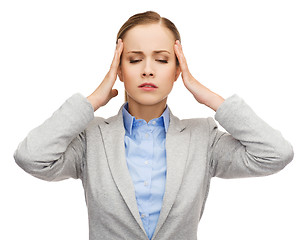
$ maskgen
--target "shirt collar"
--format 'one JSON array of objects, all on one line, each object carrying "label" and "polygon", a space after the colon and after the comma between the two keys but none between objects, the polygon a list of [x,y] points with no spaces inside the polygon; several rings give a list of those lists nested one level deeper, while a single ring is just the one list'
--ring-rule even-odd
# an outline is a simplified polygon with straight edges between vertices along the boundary
[{"label": "shirt collar", "polygon": [[[132,132],[133,123],[136,121],[135,117],[131,115],[128,111],[128,103],[127,101],[124,105],[122,112],[123,116],[125,130],[129,132],[127,133],[131,134]],[[165,132],[167,132],[169,125],[170,117],[170,113],[168,105],[166,105],[166,107],[164,111],[160,117],[156,119],[158,119],[162,118],[164,124],[164,128]],[[151,122],[153,120],[152,118]]]}]

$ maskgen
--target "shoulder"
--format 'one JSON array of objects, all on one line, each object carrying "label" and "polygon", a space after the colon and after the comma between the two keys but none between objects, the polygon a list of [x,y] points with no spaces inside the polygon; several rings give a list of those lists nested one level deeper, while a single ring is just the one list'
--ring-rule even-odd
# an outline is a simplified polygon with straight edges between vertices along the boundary
[{"label": "shoulder", "polygon": [[180,119],[181,124],[186,126],[186,128],[195,133],[202,133],[205,131],[211,132],[213,130],[217,128],[217,125],[215,121],[212,117],[207,117],[205,118],[196,118]]},{"label": "shoulder", "polygon": [[95,116],[91,122],[87,125],[86,130],[89,130],[98,126],[98,125],[105,124],[106,124],[105,121],[106,119],[102,117],[97,117]]},{"label": "shoulder", "polygon": [[100,125],[101,126],[103,126],[109,124],[109,122],[113,122],[112,121],[116,116],[117,115],[113,116],[112,116],[108,118],[106,118],[95,116],[89,124],[87,125],[86,130],[90,130],[94,128],[95,128]]},{"label": "shoulder", "polygon": [[180,118],[174,114],[173,113],[171,109],[169,109],[170,114],[170,118],[171,124],[173,124],[176,128],[177,129],[181,131],[184,129],[188,130],[192,133],[193,132],[197,133],[196,134],[201,132],[202,133],[205,131],[209,131],[216,128],[218,126],[217,125],[215,121],[212,116],[207,117],[191,118]]},{"label": "shoulder", "polygon": [[190,142],[197,148],[203,146],[211,146],[213,141],[219,130],[217,124],[213,118],[211,117],[206,117],[204,118],[196,118],[180,119],[179,122],[180,128],[177,130],[182,131],[183,131],[189,134],[190,138]]}]

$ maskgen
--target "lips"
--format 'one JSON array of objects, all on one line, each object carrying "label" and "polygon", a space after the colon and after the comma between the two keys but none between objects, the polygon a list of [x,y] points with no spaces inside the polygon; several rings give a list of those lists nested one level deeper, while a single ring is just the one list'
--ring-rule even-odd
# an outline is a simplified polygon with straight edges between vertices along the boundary
[{"label": "lips", "polygon": [[152,83],[144,83],[138,86],[140,88],[144,87],[148,87],[157,88],[157,86]]}]

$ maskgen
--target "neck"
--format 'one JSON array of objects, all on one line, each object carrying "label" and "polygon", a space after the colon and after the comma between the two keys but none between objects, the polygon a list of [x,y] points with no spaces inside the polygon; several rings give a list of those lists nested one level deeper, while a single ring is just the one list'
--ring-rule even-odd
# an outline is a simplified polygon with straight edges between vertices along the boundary
[{"label": "neck", "polygon": [[151,120],[155,118],[159,118],[162,114],[164,111],[166,107],[166,102],[167,98],[166,98],[162,101],[156,104],[150,105],[144,105],[137,102],[130,98],[128,98],[128,107],[129,113],[137,119],[144,119],[147,123]]}]

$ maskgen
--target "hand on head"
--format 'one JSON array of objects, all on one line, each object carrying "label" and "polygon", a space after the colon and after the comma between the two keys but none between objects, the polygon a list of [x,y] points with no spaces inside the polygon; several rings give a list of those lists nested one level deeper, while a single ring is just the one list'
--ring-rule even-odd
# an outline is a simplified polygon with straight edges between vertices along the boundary
[{"label": "hand on head", "polygon": [[176,55],[178,59],[181,71],[181,74],[183,82],[186,88],[193,94],[193,92],[197,90],[195,87],[200,84],[197,80],[193,77],[188,68],[187,62],[185,56],[184,57],[182,46],[179,40],[177,40],[175,41],[174,50]]},{"label": "hand on head", "polygon": [[188,68],[187,62],[185,57],[183,53],[182,46],[179,41],[180,40],[176,40],[174,47],[174,50],[179,62],[180,66],[182,79],[185,86],[192,94],[196,100],[200,103],[205,105],[216,111],[221,104],[224,100],[222,97],[217,94],[213,92],[203,85],[193,77]]},{"label": "hand on head", "polygon": [[116,89],[112,89],[117,78],[117,73],[120,61],[121,54],[123,50],[123,43],[122,39],[118,39],[112,63],[108,72],[105,77],[101,83],[93,93],[89,96],[87,98],[93,106],[95,112],[99,107],[106,105],[112,98],[117,96],[118,94],[118,90]]}]

